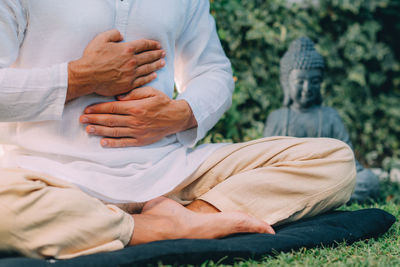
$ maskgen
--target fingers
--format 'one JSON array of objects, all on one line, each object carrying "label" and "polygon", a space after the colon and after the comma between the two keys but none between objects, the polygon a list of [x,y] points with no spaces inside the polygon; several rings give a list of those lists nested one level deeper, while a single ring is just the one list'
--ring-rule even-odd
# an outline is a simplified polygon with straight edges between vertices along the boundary
[{"label": "fingers", "polygon": [[243,213],[237,212],[239,213],[220,213],[219,216],[226,217],[222,219],[227,221],[225,222],[230,222],[230,227],[226,228],[227,235],[231,234],[240,233],[256,233],[275,234],[274,229],[270,225],[263,221]]},{"label": "fingers", "polygon": [[135,58],[138,66],[154,62],[163,58],[166,56],[166,52],[163,50],[154,50],[152,51],[148,51],[138,54],[135,55]]},{"label": "fingers", "polygon": [[[144,86],[152,81],[157,78],[157,74],[156,71],[164,67],[166,63],[164,59],[161,59],[157,61],[150,64],[146,64],[141,66],[136,69],[136,74],[138,78],[134,79],[132,82],[132,89],[133,89]],[[123,97],[124,96],[119,97],[122,99]]]},{"label": "fingers", "polygon": [[98,34],[95,39],[99,40],[103,42],[119,42],[123,40],[123,36],[122,35],[118,30],[114,29]]},{"label": "fingers", "polygon": [[95,135],[107,137],[121,138],[122,137],[128,137],[132,138],[133,136],[133,131],[131,128],[125,127],[109,127],[98,125],[88,125],[86,128],[86,132],[90,134]]},{"label": "fingers", "polygon": [[156,71],[164,67],[166,63],[164,59],[161,59],[154,62],[147,64],[141,66],[136,69],[136,74],[139,78],[139,76],[144,76]]},{"label": "fingers", "polygon": [[112,148],[113,148],[136,147],[149,145],[154,143],[160,140],[162,138],[156,137],[158,138],[144,138],[126,137],[122,137],[120,138],[103,138],[100,143],[103,147]]},{"label": "fingers", "polygon": [[[157,78],[157,74],[154,72],[148,75],[144,76],[138,78],[133,81],[132,86],[133,89],[144,86],[152,81]],[[121,101],[123,97],[121,96],[119,98]],[[130,100],[128,99],[123,99],[126,100]]]},{"label": "fingers", "polygon": [[244,227],[247,229],[246,231],[257,233],[275,234],[275,232],[273,228],[268,224],[265,222],[261,220],[259,220],[253,217],[250,217],[247,222],[247,225]]},{"label": "fingers", "polygon": [[145,85],[157,78],[157,74],[155,72],[159,70],[164,67],[166,63],[164,58],[166,54],[165,51],[158,50],[156,51],[152,51],[144,52],[140,54],[136,55],[136,58],[138,66],[135,71],[135,74],[137,78],[132,81],[132,88],[137,88]]},{"label": "fingers", "polygon": [[149,40],[141,39],[142,40],[138,40],[127,43],[127,44],[131,46],[131,47],[134,51],[134,53],[140,53],[146,51],[154,50],[158,50],[161,49],[161,44],[158,42],[153,40]]},{"label": "fingers", "polygon": [[[159,140],[161,138],[153,137],[146,137],[146,131],[138,129],[127,127],[111,127],[100,125],[88,125],[86,128],[86,132],[91,135],[93,135],[105,137],[100,142],[103,147],[118,148],[125,147],[138,146],[142,146],[151,144]],[[113,124],[114,122],[110,123]]]},{"label": "fingers", "polygon": [[140,87],[128,93],[129,94],[119,96],[118,99],[122,101],[133,100],[139,100],[147,98],[153,97],[161,93],[161,92],[151,87]]},{"label": "fingers", "polygon": [[[137,146],[142,146],[147,145],[153,143],[159,139],[146,139],[142,138],[143,135],[143,131],[137,130],[127,127],[110,127],[99,125],[89,125],[85,128],[87,133],[93,135],[105,137],[99,142],[103,147],[116,148],[128,147]],[[141,138],[135,138],[140,136]]]},{"label": "fingers", "polygon": [[130,120],[128,116],[120,115],[99,114],[90,114],[86,115],[82,115],[80,118],[80,122],[84,124],[93,124],[111,127],[127,127],[129,126],[131,121]]},{"label": "fingers", "polygon": [[134,147],[142,145],[140,144],[139,144],[138,140],[133,138],[117,138],[119,139],[104,138],[100,142],[103,147],[111,148],[115,148]]},{"label": "fingers", "polygon": [[115,101],[113,102],[109,102],[98,104],[93,105],[86,108],[84,112],[86,114],[113,114],[128,115],[130,114],[129,110],[130,110],[129,104],[126,102],[119,101]]},{"label": "fingers", "polygon": [[241,229],[241,231],[258,233],[275,234],[275,232],[274,230],[270,225],[263,221],[255,218],[254,217],[246,216],[248,217],[245,223],[238,228],[243,227],[243,229]]}]

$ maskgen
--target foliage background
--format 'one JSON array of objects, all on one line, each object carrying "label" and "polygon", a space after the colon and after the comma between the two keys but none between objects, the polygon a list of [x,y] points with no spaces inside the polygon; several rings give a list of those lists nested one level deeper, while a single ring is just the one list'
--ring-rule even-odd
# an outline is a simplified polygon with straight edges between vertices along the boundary
[{"label": "foliage background", "polygon": [[279,82],[279,61],[291,41],[301,36],[309,36],[317,45],[317,49],[325,58],[327,66],[322,92],[325,105],[331,106],[337,109],[349,131],[358,159],[366,165],[388,169],[399,162],[400,152],[400,0],[322,0],[318,1],[248,0],[211,0],[212,13],[216,19],[218,31],[225,51],[232,62],[236,83],[232,107],[206,138],[204,142],[240,142],[262,137],[264,124],[269,112],[280,107],[283,95]]}]

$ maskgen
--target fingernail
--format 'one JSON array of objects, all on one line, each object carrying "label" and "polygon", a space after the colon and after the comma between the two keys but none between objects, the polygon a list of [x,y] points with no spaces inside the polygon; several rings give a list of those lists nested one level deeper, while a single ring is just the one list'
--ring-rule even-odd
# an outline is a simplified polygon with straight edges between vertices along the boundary
[{"label": "fingernail", "polygon": [[91,113],[92,112],[92,108],[86,108],[85,111],[85,113]]},{"label": "fingernail", "polygon": [[166,52],[164,51],[163,51],[161,56],[164,57],[166,56]]},{"label": "fingernail", "polygon": [[89,121],[90,120],[86,117],[82,117],[81,120],[82,123],[88,123]]},{"label": "fingernail", "polygon": [[161,44],[158,44],[157,47],[159,49],[161,49]]},{"label": "fingernail", "polygon": [[165,66],[166,63],[164,59],[162,59],[160,63],[161,66]]},{"label": "fingernail", "polygon": [[94,133],[95,132],[95,128],[93,127],[89,127],[88,130],[89,133]]},{"label": "fingernail", "polygon": [[108,146],[109,144],[110,143],[106,140],[105,139],[101,140],[101,145],[104,146]]}]

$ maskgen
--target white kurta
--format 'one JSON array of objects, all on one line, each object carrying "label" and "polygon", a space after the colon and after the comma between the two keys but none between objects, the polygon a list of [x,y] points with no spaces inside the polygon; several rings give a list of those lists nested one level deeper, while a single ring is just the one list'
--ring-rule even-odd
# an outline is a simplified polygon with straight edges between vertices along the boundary
[{"label": "white kurta", "polygon": [[[47,173],[75,184],[95,197],[112,202],[142,202],[169,192],[188,178],[209,155],[222,145],[218,144],[205,145],[191,149],[215,124],[230,105],[233,88],[231,66],[222,49],[216,32],[214,19],[209,15],[209,0],[6,0],[1,0],[0,5],[0,122],[0,143],[5,145],[5,154],[2,158],[2,167],[18,167]],[[185,99],[191,107],[198,123],[197,128],[169,136],[154,144],[145,147],[115,148],[103,148],[100,144],[100,137],[90,136],[85,132],[85,126],[79,123],[79,117],[88,105],[115,99],[91,95],[64,104],[68,82],[67,62],[80,58],[87,44],[98,34],[114,28],[120,30],[127,42],[141,38],[160,41],[167,54],[166,67],[158,72],[158,78],[149,85],[172,97],[175,83],[179,93],[178,99]]]}]

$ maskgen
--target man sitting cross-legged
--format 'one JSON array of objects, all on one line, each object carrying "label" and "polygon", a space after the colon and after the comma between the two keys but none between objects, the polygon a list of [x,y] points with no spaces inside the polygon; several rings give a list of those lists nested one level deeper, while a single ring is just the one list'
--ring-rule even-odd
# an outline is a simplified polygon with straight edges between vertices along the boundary
[{"label": "man sitting cross-legged", "polygon": [[[214,21],[209,13],[209,2],[205,0],[125,0],[49,1],[5,0],[0,3],[0,119],[0,141],[5,147],[0,174],[0,249],[15,250],[31,257],[69,258],[81,255],[120,249],[125,246],[176,238],[217,238],[238,232],[274,233],[271,226],[315,215],[337,207],[348,201],[354,187],[355,170],[353,153],[345,143],[331,139],[305,139],[274,137],[236,144],[211,144],[195,146],[215,124],[230,105],[234,85],[230,63],[224,54],[217,36]],[[179,97],[172,99],[175,83]]]}]

